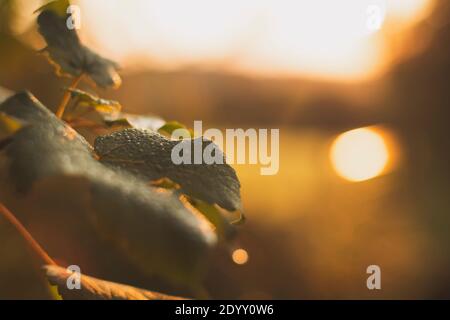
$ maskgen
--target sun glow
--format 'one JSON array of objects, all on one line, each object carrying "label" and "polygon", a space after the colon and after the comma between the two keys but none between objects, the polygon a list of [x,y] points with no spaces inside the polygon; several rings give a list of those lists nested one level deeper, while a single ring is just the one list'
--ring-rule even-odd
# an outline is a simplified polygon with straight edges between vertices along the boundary
[{"label": "sun glow", "polygon": [[389,154],[387,146],[383,137],[377,132],[369,128],[360,128],[343,133],[338,136],[331,147],[330,156],[333,166],[338,175],[350,181],[361,181],[370,179],[380,175],[384,171],[389,159]]},{"label": "sun glow", "polygon": [[338,1],[320,0],[249,0],[245,1],[235,0],[222,1],[200,0],[183,1],[179,0],[136,0],[131,3],[120,0],[79,0],[84,16],[84,29],[92,34],[84,34],[124,65],[136,62],[131,56],[145,57],[157,66],[174,67],[192,64],[215,66],[223,66],[228,69],[269,74],[307,75],[346,78],[366,76],[381,66],[385,43],[383,27],[384,20],[395,19],[405,23],[414,19],[425,9],[431,0],[342,0]]},{"label": "sun glow", "polygon": [[239,265],[243,265],[247,263],[249,258],[248,253],[247,251],[241,248],[240,249],[236,249],[232,254],[232,258],[234,262],[235,263]]}]

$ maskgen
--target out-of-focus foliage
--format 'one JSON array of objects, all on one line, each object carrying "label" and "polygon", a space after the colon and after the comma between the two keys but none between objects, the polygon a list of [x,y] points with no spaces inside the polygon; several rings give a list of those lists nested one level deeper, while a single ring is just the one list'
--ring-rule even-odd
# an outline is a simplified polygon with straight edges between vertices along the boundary
[{"label": "out-of-focus foliage", "polygon": [[[71,94],[72,98],[74,101],[74,108],[94,109],[99,112],[112,113],[119,112],[122,108],[119,102],[100,98],[94,95],[84,91],[76,89],[67,89]],[[79,112],[85,112],[83,109]],[[78,114],[73,117],[79,116]]]},{"label": "out-of-focus foliage", "polygon": [[67,20],[71,18],[71,14],[67,12],[67,7],[71,4],[66,0],[57,0],[39,9],[40,12],[38,18],[39,31],[47,42],[47,46],[43,51],[47,53],[51,61],[55,66],[58,74],[67,74],[76,77],[86,73],[95,83],[101,87],[118,87],[121,83],[121,79],[117,71],[118,65],[114,62],[99,55],[81,43],[75,29],[69,29],[67,26]]},{"label": "out-of-focus foliage", "polygon": [[233,225],[242,220],[244,216],[240,213],[236,221],[230,221],[231,217],[226,217],[230,214],[227,212],[221,212],[224,211],[217,207],[217,205],[211,204],[201,200],[190,197],[187,201],[189,201],[192,206],[201,213],[215,226],[217,234],[223,239],[228,240],[233,238],[236,234],[236,230]]},{"label": "out-of-focus foliage", "polygon": [[[216,243],[216,237],[212,230],[202,226],[203,222],[184,207],[177,197],[169,193],[161,194],[141,180],[127,173],[114,171],[96,160],[89,144],[71,128],[58,119],[32,96],[28,93],[20,93],[10,98],[0,106],[0,111],[29,123],[29,125],[16,133],[12,141],[4,150],[6,160],[1,168],[1,174],[6,180],[1,183],[3,187],[11,188],[10,193],[19,199],[34,190],[33,186],[44,180],[57,177],[61,183],[60,188],[71,185],[71,182],[80,179],[85,181],[86,191],[74,193],[71,189],[66,189],[67,196],[87,206],[78,217],[66,217],[68,225],[73,218],[90,224],[101,236],[143,271],[152,274],[161,275],[168,279],[182,283],[194,283],[200,275],[209,250]],[[53,203],[45,203],[50,208]]]},{"label": "out-of-focus foliage", "polygon": [[176,121],[170,121],[161,126],[158,130],[158,132],[169,137],[170,137],[175,130],[186,130],[185,136],[195,137],[194,136],[194,131],[190,130],[184,125]]},{"label": "out-of-focus foliage", "polygon": [[[248,264],[236,266],[226,255],[215,255],[206,286],[214,298],[368,298],[449,298],[449,249],[448,214],[449,210],[448,147],[448,71],[449,0],[437,0],[434,14],[419,24],[418,33],[413,30],[411,48],[425,47],[424,53],[413,59],[401,59],[387,74],[373,81],[352,83],[324,82],[311,78],[265,79],[239,74],[189,68],[167,72],[156,69],[130,71],[121,90],[104,92],[106,96],[122,102],[127,111],[135,113],[154,113],[189,124],[200,115],[204,123],[220,127],[280,127],[280,173],[275,177],[262,177],[254,166],[240,166],[236,168],[243,186],[246,211],[251,220],[239,237],[240,245],[250,254]],[[69,263],[78,262],[87,273],[103,279],[178,294],[174,289],[166,291],[153,277],[149,280],[127,266],[109,258],[86,233],[75,228],[76,219],[70,219],[70,223],[39,224],[39,217],[46,217],[46,208],[34,196],[15,204],[16,211],[55,257]],[[346,130],[374,123],[386,123],[399,134],[404,160],[397,172],[360,183],[349,183],[338,179],[328,164],[327,147],[334,135]],[[50,108],[56,106],[61,82],[53,74],[44,60],[16,38],[0,42],[0,83],[11,89],[31,88]],[[12,288],[18,298],[31,296],[37,285],[22,291],[18,281],[30,274],[27,263],[23,273],[15,262],[3,264],[1,293]],[[56,208],[54,216],[78,217],[81,211],[76,202],[57,192],[62,184],[57,183],[49,197]],[[376,261],[383,269],[383,291],[367,291],[365,268]],[[16,254],[16,242],[1,239],[0,243],[10,244],[6,250]],[[40,189],[48,190],[38,183],[33,194],[38,194]],[[80,193],[87,187],[84,183],[81,188],[69,189]],[[398,42],[409,41],[399,34]],[[76,230],[70,234],[63,226]],[[87,235],[78,240],[74,234]],[[68,242],[67,238],[76,238],[77,242]],[[94,252],[84,256],[90,247]]]},{"label": "out-of-focus foliage", "polygon": [[63,118],[73,126],[80,127],[89,127],[93,129],[106,129],[110,128],[115,130],[131,128],[142,129],[154,131],[158,130],[161,126],[165,125],[165,121],[159,117],[147,115],[138,115],[121,112],[122,107],[120,103],[114,100],[102,99],[95,95],[85,91],[77,89],[67,89],[71,94],[71,100]]},{"label": "out-of-focus foliage", "polygon": [[7,139],[9,138],[22,128],[24,124],[20,121],[3,113],[0,112],[0,145]]},{"label": "out-of-focus foliage", "polygon": [[67,89],[71,95],[71,102],[64,115],[64,119],[70,122],[76,122],[87,125],[108,127],[115,124],[119,124],[123,126],[127,126],[127,123],[121,123],[116,120],[120,114],[121,106],[117,101],[103,99],[84,91],[76,89]]},{"label": "out-of-focus foliage", "polygon": [[[93,265],[105,265],[113,271],[109,274],[132,278],[136,270],[145,278],[155,278],[193,290],[198,290],[211,252],[216,246],[217,232],[223,239],[232,227],[213,204],[218,204],[229,210],[240,209],[240,184],[233,169],[226,164],[193,170],[180,167],[168,165],[170,154],[169,149],[178,141],[171,141],[155,132],[166,124],[160,118],[121,113],[121,104],[75,88],[85,74],[100,87],[118,87],[121,83],[117,64],[101,56],[82,44],[74,28],[69,28],[67,24],[72,15],[68,10],[69,0],[56,0],[37,9],[38,32],[44,37],[48,47],[43,49],[59,75],[67,75],[75,78],[59,105],[56,116],[28,92],[18,93],[6,99],[0,98],[0,201],[10,207],[20,220],[11,213],[3,217],[19,230],[27,230],[28,225],[37,239],[61,265],[78,264],[91,270]],[[96,150],[74,129],[93,126],[109,129],[129,129],[116,133],[120,136],[139,133],[157,137],[156,141],[143,141],[145,150],[156,164],[152,167],[148,162],[145,174],[132,174],[111,165],[112,148],[116,149],[113,135],[102,137],[99,141],[100,148]],[[63,268],[56,266],[46,266],[48,280],[57,285],[64,298],[103,299],[174,299],[164,295],[83,276],[82,281],[83,289],[75,294],[64,286],[69,275]],[[187,194],[197,194],[193,189],[199,189],[198,197],[210,203],[200,207],[201,201],[181,196],[176,188],[164,188],[153,184],[148,180],[172,178],[178,182]],[[128,150],[120,150],[123,157],[133,159],[137,141],[130,140]],[[24,236],[42,256],[47,256],[26,231]],[[0,12],[5,17],[14,11],[8,2],[8,8]],[[5,44],[14,43],[18,49],[22,47],[8,35]],[[173,122],[165,125],[166,132],[173,130]],[[212,225],[202,216],[201,212],[216,225],[216,233]],[[16,57],[13,51],[8,52],[11,61]],[[9,242],[10,235],[6,232],[4,242]],[[224,155],[215,149],[216,155],[224,159]],[[205,148],[214,146],[209,140]],[[67,123],[59,119],[64,115]],[[86,258],[93,255],[96,261]],[[34,228],[36,223],[44,228]],[[130,275],[121,271],[129,269]],[[0,33],[0,41],[5,40]]]},{"label": "out-of-focus foliage", "polygon": [[70,277],[74,274],[61,267],[60,266],[48,265],[44,267],[46,275],[50,283],[57,286],[59,294],[63,297],[64,300],[179,300],[180,298],[146,290],[137,288],[130,286],[97,279],[86,275],[81,275],[80,280],[81,289],[71,290],[67,288],[67,283],[71,281]]}]

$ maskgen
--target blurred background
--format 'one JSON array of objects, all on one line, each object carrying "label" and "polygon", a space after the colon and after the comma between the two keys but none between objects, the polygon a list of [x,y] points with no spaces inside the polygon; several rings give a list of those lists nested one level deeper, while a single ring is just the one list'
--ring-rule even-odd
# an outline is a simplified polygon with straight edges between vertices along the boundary
[{"label": "blurred background", "polygon": [[[100,96],[120,101],[127,112],[157,115],[192,126],[194,120],[203,120],[203,128],[280,128],[280,170],[275,176],[261,176],[258,165],[235,165],[242,184],[242,195],[247,222],[240,228],[238,238],[231,248],[221,250],[214,258],[206,282],[212,298],[322,299],[373,298],[450,298],[450,197],[448,128],[450,93],[450,2],[445,0],[281,0],[242,1],[172,0],[74,0],[81,8],[81,39],[100,53],[119,62],[122,67],[123,85],[118,91],[99,90]],[[38,0],[0,0],[0,91],[28,89],[50,108],[55,108],[62,95],[62,84],[44,58],[35,52],[45,46],[36,29],[34,12],[42,3]],[[368,290],[366,268],[371,264],[380,265],[382,274],[382,290]]]}]

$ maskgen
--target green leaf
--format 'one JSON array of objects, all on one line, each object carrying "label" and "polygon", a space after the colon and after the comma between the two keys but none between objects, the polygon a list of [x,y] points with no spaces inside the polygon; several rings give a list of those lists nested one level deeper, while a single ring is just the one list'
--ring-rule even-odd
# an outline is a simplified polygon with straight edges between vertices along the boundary
[{"label": "green leaf", "polygon": [[210,141],[202,138],[183,140],[192,144],[201,144],[202,150],[212,144],[213,148],[223,160],[224,164],[183,164],[177,165],[172,162],[171,155],[172,150],[180,141],[168,139],[158,133],[145,130],[127,129],[109,135],[97,137],[93,147],[103,163],[129,171],[146,180],[157,180],[163,178],[168,178],[180,185],[182,192],[190,196],[207,202],[211,204],[215,203],[230,211],[239,210],[241,206],[240,191],[240,183],[233,168],[226,163],[223,154],[217,146]]},{"label": "green leaf", "polygon": [[216,227],[216,231],[221,238],[225,240],[228,240],[232,238],[236,235],[236,230],[230,222],[225,216],[221,209],[216,206],[217,205],[210,204],[200,200],[191,198],[189,201],[193,207],[201,213]]},{"label": "green leaf", "polygon": [[71,96],[75,101],[75,107],[84,108],[90,108],[95,110],[99,112],[108,113],[113,113],[120,112],[121,108],[122,108],[119,102],[112,100],[102,99],[97,96],[81,90],[77,89],[72,89],[68,88],[67,91],[71,92]]},{"label": "green leaf", "polygon": [[118,65],[114,62],[101,56],[82,44],[75,30],[70,30],[67,26],[67,20],[71,18],[71,14],[66,13],[67,7],[71,4],[66,0],[53,1],[37,10],[40,11],[37,21],[39,26],[39,31],[46,41],[47,45],[43,50],[47,55],[50,61],[55,67],[58,75],[63,75],[77,77],[83,74],[88,75],[99,87],[118,87],[121,83],[121,79],[117,72]]},{"label": "green leaf", "polygon": [[158,132],[163,135],[170,137],[175,130],[181,129],[186,130],[186,136],[194,137],[194,131],[190,130],[184,125],[176,121],[171,121],[166,123],[158,129]]},{"label": "green leaf", "polygon": [[71,102],[65,113],[65,119],[71,123],[81,122],[79,120],[85,120],[89,123],[102,127],[119,129],[134,128],[145,129],[154,131],[158,130],[165,121],[158,117],[147,115],[138,115],[120,112],[122,108],[121,104],[117,101],[100,98],[95,95],[85,91],[77,89],[66,88],[71,94]]},{"label": "green leaf", "polygon": [[40,12],[48,10],[55,12],[57,15],[61,17],[65,17],[67,8],[68,7],[70,6],[70,2],[67,0],[54,0],[56,1],[51,1],[37,9],[34,13]]},{"label": "green leaf", "polygon": [[[219,238],[227,241],[233,238],[236,234],[236,230],[233,225],[238,225],[243,222],[244,216],[239,212],[236,213],[239,214],[239,218],[234,221],[230,218],[230,212],[224,210],[214,204],[210,204],[195,198],[183,195],[181,198],[187,208],[189,207],[203,215],[215,228]],[[158,180],[151,181],[151,185],[160,188],[172,190],[180,190],[180,185],[167,178],[162,178]]]},{"label": "green leaf", "polygon": [[8,116],[4,113],[0,112],[0,150],[11,141],[12,136],[18,131],[23,128],[24,124],[25,123],[13,117]]},{"label": "green leaf", "polygon": [[[2,194],[11,194],[11,202],[21,204],[30,193],[40,192],[41,196],[34,201],[34,207],[42,206],[55,214],[45,222],[48,226],[58,219],[63,219],[55,227],[55,233],[61,227],[74,228],[73,233],[87,237],[88,230],[76,228],[84,228],[84,220],[98,235],[98,240],[106,241],[112,248],[145,273],[160,276],[172,281],[188,284],[198,281],[201,276],[210,251],[216,243],[217,238],[214,232],[203,221],[186,209],[176,195],[169,192],[163,193],[149,186],[147,182],[128,173],[117,171],[97,161],[91,147],[85,139],[59,119],[39,102],[30,93],[20,93],[10,98],[0,105],[0,111],[30,124],[16,133],[12,142],[6,146],[1,154],[6,160],[0,168],[0,177],[7,177],[1,182]],[[51,179],[58,182],[52,193],[40,187],[40,183]],[[70,206],[66,203],[73,203],[76,208],[77,215],[64,216],[65,207]],[[81,181],[84,187],[74,191],[69,187],[77,181]],[[93,242],[87,242],[86,251],[92,246]],[[121,268],[112,264],[111,268]]]},{"label": "green leaf", "polygon": [[110,119],[115,119],[120,115],[121,105],[117,101],[104,99],[100,98],[97,96],[81,90],[68,88],[67,90],[71,93],[71,98],[72,100],[70,105],[65,113],[65,120],[70,122],[84,120],[100,126],[111,126]]},{"label": "green leaf", "polygon": [[43,266],[50,284],[57,286],[59,294],[66,300],[179,300],[183,298],[171,296],[126,285],[102,280],[92,277],[84,275],[80,276],[81,287],[80,289],[72,290],[68,289],[67,284],[68,280],[71,281],[72,273],[61,267],[52,265]]},{"label": "green leaf", "polygon": [[2,112],[0,112],[0,141],[1,141],[13,135],[24,126],[23,122],[13,117],[9,116]]}]

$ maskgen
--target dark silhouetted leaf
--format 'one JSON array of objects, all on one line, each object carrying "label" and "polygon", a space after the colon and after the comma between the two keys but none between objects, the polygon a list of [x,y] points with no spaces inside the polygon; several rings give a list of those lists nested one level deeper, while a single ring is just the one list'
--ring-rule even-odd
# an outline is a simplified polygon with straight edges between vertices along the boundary
[{"label": "dark silhouetted leaf", "polygon": [[67,13],[67,7],[71,4],[66,0],[60,0],[52,2],[38,9],[39,13],[38,19],[39,31],[46,41],[47,47],[42,51],[46,52],[50,60],[55,66],[58,74],[64,75],[68,75],[76,77],[82,74],[88,75],[95,83],[101,87],[118,87],[121,83],[121,79],[117,72],[118,66],[115,62],[102,57],[87,47],[82,44],[75,30],[70,30],[67,26],[67,20],[71,17],[71,13]]},{"label": "dark silhouetted leaf", "polygon": [[66,300],[181,300],[182,298],[167,295],[137,288],[130,286],[102,280],[81,274],[80,280],[81,284],[81,289],[68,289],[67,283],[72,273],[61,267],[52,265],[48,265],[43,267],[48,279],[51,284],[57,286],[59,294]]},{"label": "dark silhouetted leaf", "polygon": [[[91,147],[85,139],[59,119],[40,103],[30,93],[20,93],[10,98],[0,105],[0,111],[30,124],[16,133],[13,140],[3,151],[7,161],[0,169],[0,176],[7,175],[7,180],[3,183],[3,187],[19,190],[23,195],[29,193],[34,185],[43,180],[58,179],[58,189],[69,187],[74,181],[83,180],[87,186],[85,191],[70,194],[69,199],[79,206],[85,206],[78,217],[67,217],[68,223],[72,220],[87,220],[98,233],[133,263],[147,273],[159,275],[171,280],[190,284],[201,276],[207,255],[216,242],[216,235],[204,222],[185,208],[176,195],[169,192],[163,193],[151,187],[143,180],[131,174],[114,170],[97,161]],[[53,201],[46,206],[50,206],[57,202]]]},{"label": "dark silhouetted leaf", "polygon": [[[185,195],[181,195],[180,199],[182,200],[186,207],[191,209],[201,214],[207,218],[215,227],[217,233],[219,237],[225,240],[229,240],[236,235],[236,229],[234,228],[235,222],[229,219],[230,212],[224,210],[214,204],[210,204],[205,202]],[[151,185],[160,188],[172,190],[180,190],[180,185],[174,182],[168,178],[162,178],[160,179],[151,181]],[[236,212],[239,214],[241,212]]]},{"label": "dark silhouetted leaf", "polygon": [[239,210],[241,206],[240,191],[240,183],[233,168],[225,163],[224,157],[219,148],[210,141],[202,138],[182,140],[193,145],[198,144],[203,150],[212,143],[215,150],[223,160],[223,164],[181,164],[177,165],[172,162],[171,156],[172,148],[181,141],[168,139],[158,133],[145,130],[127,129],[105,136],[101,136],[96,139],[94,147],[102,162],[120,168],[130,171],[139,176],[149,180],[156,180],[166,177],[180,185],[183,193],[211,204],[215,203],[230,211]]}]

